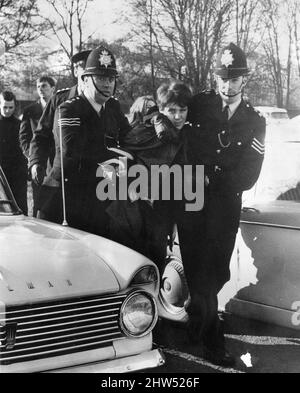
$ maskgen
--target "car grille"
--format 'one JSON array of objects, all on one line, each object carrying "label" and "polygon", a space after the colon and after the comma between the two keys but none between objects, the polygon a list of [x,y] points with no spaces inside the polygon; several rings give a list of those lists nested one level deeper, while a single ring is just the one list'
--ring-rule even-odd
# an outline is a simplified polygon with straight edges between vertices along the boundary
[{"label": "car grille", "polygon": [[80,298],[22,306],[8,307],[5,313],[0,313],[0,365],[5,365],[13,363],[39,359],[52,356],[62,355],[99,348],[110,345],[112,341],[123,336],[119,326],[119,320],[120,308],[127,295],[116,295],[116,296]]}]

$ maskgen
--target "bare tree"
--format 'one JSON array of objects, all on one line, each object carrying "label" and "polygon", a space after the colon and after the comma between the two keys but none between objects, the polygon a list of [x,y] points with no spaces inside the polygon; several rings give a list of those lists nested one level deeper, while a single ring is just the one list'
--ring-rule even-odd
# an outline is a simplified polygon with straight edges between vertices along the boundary
[{"label": "bare tree", "polygon": [[265,38],[263,42],[263,47],[266,55],[268,66],[269,71],[272,77],[274,88],[277,104],[277,106],[282,107],[284,103],[283,90],[284,86],[283,81],[283,68],[281,59],[280,44],[280,31],[278,25],[279,16],[281,11],[280,6],[280,1],[276,0],[264,0],[264,11],[263,15],[266,28],[266,34]]},{"label": "bare tree", "polygon": [[134,0],[133,5],[139,14],[142,25],[139,31],[140,36],[143,29],[145,44],[149,43],[146,33],[151,29],[153,36],[153,50],[156,54],[156,75],[176,77],[187,81],[198,91],[206,87],[213,59],[216,51],[221,43],[230,22],[230,11],[232,7],[232,3],[225,0],[152,0],[153,4],[151,21],[150,25],[150,18],[149,9],[145,0]]},{"label": "bare tree", "polygon": [[152,95],[155,96],[156,85],[155,84],[155,71],[154,66],[153,47],[153,30],[152,26],[153,16],[153,0],[150,0],[150,4],[149,21],[149,52],[151,68],[152,91]]},{"label": "bare tree", "polygon": [[46,19],[53,33],[57,39],[66,55],[71,58],[76,51],[81,51],[84,45],[85,39],[83,28],[83,22],[88,6],[93,0],[46,0],[53,12],[54,17],[47,17]]},{"label": "bare tree", "polygon": [[262,31],[261,21],[259,16],[261,11],[261,0],[235,0],[235,28],[236,44],[244,50],[245,52],[250,53],[255,51],[260,43],[263,36]]},{"label": "bare tree", "polygon": [[285,107],[289,109],[290,97],[291,80],[292,62],[292,51],[293,35],[293,31],[294,25],[293,27],[293,22],[290,17],[290,14],[292,10],[289,8],[286,10],[288,11],[287,18],[288,24],[287,22],[288,34],[288,54],[287,58],[286,77],[286,94]]},{"label": "bare tree", "polygon": [[47,26],[40,17],[39,10],[37,4],[37,0],[30,0],[26,1],[22,0],[0,0],[0,39],[5,47],[5,51],[8,52],[21,45],[35,40],[43,34],[44,34]]},{"label": "bare tree", "polygon": [[300,4],[298,0],[289,0],[290,2],[290,19],[293,26],[293,31],[292,29],[293,34],[296,59],[298,75],[300,78],[300,39],[299,35],[300,17]]}]

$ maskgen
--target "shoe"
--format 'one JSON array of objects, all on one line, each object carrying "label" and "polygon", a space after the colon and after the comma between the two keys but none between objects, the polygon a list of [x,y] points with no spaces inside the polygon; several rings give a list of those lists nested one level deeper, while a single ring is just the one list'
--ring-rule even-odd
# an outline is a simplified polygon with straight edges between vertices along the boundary
[{"label": "shoe", "polygon": [[213,350],[206,347],[204,347],[203,350],[203,358],[216,365],[226,367],[234,367],[236,363],[235,357],[225,349],[223,348],[221,349],[217,348]]}]

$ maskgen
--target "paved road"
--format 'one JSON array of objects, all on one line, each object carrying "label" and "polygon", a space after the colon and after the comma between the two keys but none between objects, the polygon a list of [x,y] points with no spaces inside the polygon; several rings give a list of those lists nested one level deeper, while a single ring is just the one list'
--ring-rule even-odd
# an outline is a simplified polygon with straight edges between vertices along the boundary
[{"label": "paved road", "polygon": [[[158,369],[152,370],[149,372],[170,373],[282,373],[300,373],[300,332],[292,330],[232,316],[225,313],[224,317],[227,348],[237,357],[237,365],[232,369],[227,369],[213,365],[200,358],[197,347],[189,345],[183,326],[179,326],[169,322],[165,322],[161,324],[154,334],[154,341],[158,347],[162,349],[166,357],[166,364]],[[251,367],[247,367],[240,357],[246,354],[251,360]]]}]

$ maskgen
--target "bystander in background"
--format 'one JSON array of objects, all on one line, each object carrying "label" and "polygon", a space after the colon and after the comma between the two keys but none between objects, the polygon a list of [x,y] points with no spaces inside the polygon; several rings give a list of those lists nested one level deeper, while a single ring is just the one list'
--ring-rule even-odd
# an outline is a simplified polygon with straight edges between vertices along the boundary
[{"label": "bystander in background", "polygon": [[15,198],[18,205],[22,210],[24,214],[27,214],[27,166],[26,161],[19,144],[19,136],[20,120],[15,115],[17,104],[15,95],[9,91],[4,91],[0,93],[0,164],[6,176]]},{"label": "bystander in background", "polygon": [[[38,125],[38,122],[42,115],[43,111],[54,92],[55,86],[55,80],[48,76],[44,75],[39,78],[36,83],[37,91],[39,98],[36,102],[26,107],[25,108],[22,115],[19,135],[20,145],[24,155],[29,162],[29,150],[34,131],[35,131]],[[39,186],[35,181],[32,181],[33,207],[33,216],[36,217],[37,213],[37,202],[38,198]]]}]

